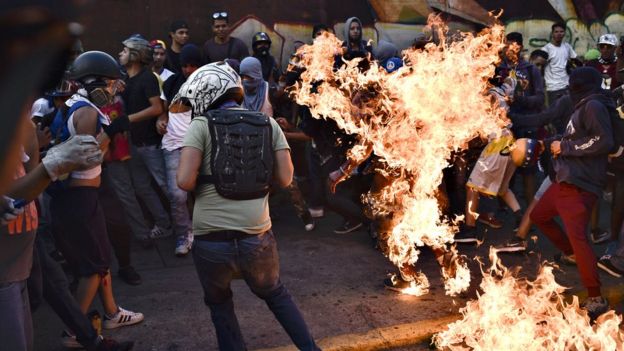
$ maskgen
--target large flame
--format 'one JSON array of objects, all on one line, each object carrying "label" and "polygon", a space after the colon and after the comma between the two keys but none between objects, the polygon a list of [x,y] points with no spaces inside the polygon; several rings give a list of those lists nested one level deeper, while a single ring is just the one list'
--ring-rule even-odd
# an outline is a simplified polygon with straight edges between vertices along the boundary
[{"label": "large flame", "polygon": [[449,325],[447,330],[436,335],[433,341],[438,348],[450,350],[508,350],[512,351],[543,350],[624,350],[624,334],[618,328],[623,319],[612,310],[602,315],[591,326],[588,314],[579,308],[578,298],[574,296],[571,303],[566,303],[563,293],[566,289],[558,284],[555,280],[552,266],[546,265],[542,267],[536,279],[532,281],[517,279],[501,264],[494,249],[490,249],[491,266],[489,272],[485,274],[480,286],[482,291],[477,300],[471,301],[461,310],[463,319]]},{"label": "large flame", "polygon": [[[436,193],[442,179],[442,170],[448,166],[453,151],[466,147],[468,141],[480,134],[485,135],[497,132],[506,122],[504,111],[487,95],[488,79],[493,76],[495,64],[499,61],[499,52],[504,46],[504,28],[498,24],[476,35],[464,32],[455,36],[452,42],[445,39],[443,34],[448,30],[437,17],[429,17],[430,29],[438,31],[439,44],[428,44],[423,51],[409,50],[403,51],[405,66],[389,75],[373,61],[365,72],[359,67],[361,58],[345,62],[340,69],[334,70],[334,56],[341,54],[341,42],[333,35],[326,33],[315,40],[314,44],[299,48],[300,65],[306,69],[293,93],[298,104],[309,106],[313,117],[334,119],[340,128],[359,137],[359,143],[350,151],[349,158],[362,162],[373,151],[382,161],[392,181],[380,191],[368,193],[364,198],[374,215],[393,217],[387,242],[389,259],[399,268],[414,264],[418,260],[419,248],[424,245],[441,249],[452,243],[457,227],[455,221],[442,216]],[[447,294],[454,295],[469,287],[470,274],[466,264],[461,264],[452,278],[443,273]],[[412,287],[404,292],[419,295],[427,292],[428,282],[422,273],[413,273]]]}]

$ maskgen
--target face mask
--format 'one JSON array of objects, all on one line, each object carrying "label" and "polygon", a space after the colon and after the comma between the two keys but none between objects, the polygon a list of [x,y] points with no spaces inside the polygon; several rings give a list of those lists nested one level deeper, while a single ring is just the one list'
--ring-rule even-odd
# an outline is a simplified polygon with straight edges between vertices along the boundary
[{"label": "face mask", "polygon": [[243,80],[242,83],[246,94],[253,94],[257,90],[257,86],[255,82],[252,80]]},{"label": "face mask", "polygon": [[111,104],[116,93],[118,85],[116,81],[108,81],[107,86],[103,87],[99,86],[95,88],[90,90],[88,88],[89,94],[89,100],[98,107],[102,107]]}]

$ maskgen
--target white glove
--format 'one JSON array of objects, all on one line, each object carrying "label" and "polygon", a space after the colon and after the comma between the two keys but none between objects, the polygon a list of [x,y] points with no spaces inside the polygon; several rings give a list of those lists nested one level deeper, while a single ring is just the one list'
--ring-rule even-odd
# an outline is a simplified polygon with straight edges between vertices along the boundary
[{"label": "white glove", "polygon": [[0,225],[5,225],[9,222],[14,220],[24,211],[23,207],[19,208],[15,208],[13,199],[3,195],[0,199]]},{"label": "white glove", "polygon": [[90,135],[74,135],[62,143],[49,149],[46,156],[41,160],[48,174],[53,181],[57,179],[62,175],[70,173],[76,170],[85,170],[93,168],[101,164],[103,159],[103,156],[98,143],[94,137]]}]

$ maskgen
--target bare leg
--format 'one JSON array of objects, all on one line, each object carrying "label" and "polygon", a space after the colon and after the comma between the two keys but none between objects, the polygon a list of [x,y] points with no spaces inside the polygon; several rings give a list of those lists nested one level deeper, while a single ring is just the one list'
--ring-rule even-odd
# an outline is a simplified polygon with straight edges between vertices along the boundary
[{"label": "bare leg", "polygon": [[109,315],[113,315],[117,313],[118,307],[115,301],[112,290],[112,282],[110,272],[108,272],[107,275],[102,278],[99,288],[99,293],[101,301],[104,307],[105,313]]},{"label": "bare leg", "polygon": [[91,305],[100,285],[100,275],[95,274],[88,277],[84,277],[80,279],[77,290],[76,298],[80,307],[81,311],[86,314]]},{"label": "bare leg", "polygon": [[508,206],[510,207],[513,212],[516,212],[520,210],[520,206],[514,194],[511,190],[507,190],[507,192],[503,195],[501,197],[507,205]]},{"label": "bare leg", "polygon": [[530,215],[533,209],[536,205],[538,201],[538,200],[533,199],[529,205],[522,218],[520,225],[516,234],[516,236],[517,236],[523,239],[526,239],[530,231],[530,229],[532,225],[532,223],[530,219]]},{"label": "bare leg", "polygon": [[469,187],[467,187],[466,205],[465,216],[465,225],[472,227],[476,226],[477,212],[478,207],[479,203],[479,192]]}]

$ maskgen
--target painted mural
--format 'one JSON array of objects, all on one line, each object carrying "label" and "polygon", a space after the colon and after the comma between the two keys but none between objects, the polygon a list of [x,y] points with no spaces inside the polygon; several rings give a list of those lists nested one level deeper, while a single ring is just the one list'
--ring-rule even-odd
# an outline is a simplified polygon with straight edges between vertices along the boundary
[{"label": "painted mural", "polygon": [[166,29],[170,21],[177,18],[185,18],[191,26],[191,41],[201,45],[210,35],[210,12],[226,9],[232,14],[232,35],[241,39],[251,46],[250,39],[256,31],[266,31],[272,39],[272,54],[285,66],[293,51],[295,41],[310,43],[312,28],[315,23],[325,23],[331,25],[339,38],[343,37],[343,22],[347,17],[358,16],[364,24],[364,37],[375,43],[382,39],[393,42],[401,49],[410,46],[416,34],[422,31],[429,15],[433,13],[441,14],[448,22],[451,30],[476,31],[493,22],[489,12],[505,8],[499,18],[508,31],[517,31],[523,34],[527,53],[548,43],[550,39],[551,25],[556,22],[564,22],[567,27],[566,41],[570,43],[579,55],[596,46],[597,37],[605,33],[614,33],[619,37],[624,34],[624,0],[409,0],[347,0],[330,2],[326,0],[242,1],[217,0],[209,2],[192,0],[182,7],[165,0],[102,0],[98,13],[107,12],[107,16],[94,16],[92,25],[96,28],[105,25],[110,31],[89,31],[84,35],[87,48],[93,44],[112,53],[118,52],[120,42],[130,33],[141,33],[150,38],[166,38]]}]

